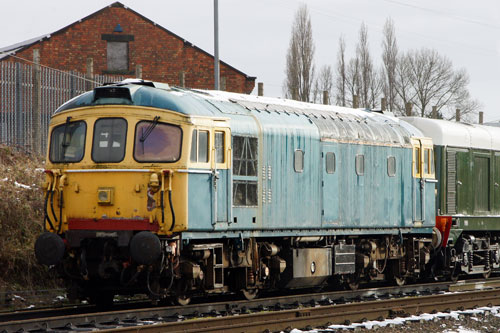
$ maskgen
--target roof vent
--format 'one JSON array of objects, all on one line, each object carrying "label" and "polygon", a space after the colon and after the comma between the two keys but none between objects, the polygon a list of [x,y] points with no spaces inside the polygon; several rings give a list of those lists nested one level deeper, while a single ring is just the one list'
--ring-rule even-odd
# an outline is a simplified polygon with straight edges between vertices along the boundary
[{"label": "roof vent", "polygon": [[108,98],[124,100],[131,102],[132,102],[132,100],[129,88],[125,87],[109,86],[106,86],[102,87],[98,87],[94,89],[94,98],[93,102],[95,102],[100,99],[108,99]]}]

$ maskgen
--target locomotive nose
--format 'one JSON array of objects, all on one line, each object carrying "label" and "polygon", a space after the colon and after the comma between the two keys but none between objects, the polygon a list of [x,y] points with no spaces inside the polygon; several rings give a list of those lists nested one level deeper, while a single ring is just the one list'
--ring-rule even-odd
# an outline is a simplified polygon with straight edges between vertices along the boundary
[{"label": "locomotive nose", "polygon": [[62,239],[58,235],[49,232],[45,232],[38,237],[35,244],[35,254],[37,259],[39,263],[49,266],[58,264],[64,256],[65,250],[65,245]]}]

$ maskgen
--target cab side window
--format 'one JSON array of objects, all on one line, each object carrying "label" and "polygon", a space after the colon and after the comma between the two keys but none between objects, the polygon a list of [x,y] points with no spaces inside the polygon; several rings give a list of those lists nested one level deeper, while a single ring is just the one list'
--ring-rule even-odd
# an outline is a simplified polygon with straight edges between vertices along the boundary
[{"label": "cab side window", "polygon": [[205,163],[209,161],[209,131],[205,130],[193,130],[192,139],[192,144],[191,148],[190,161],[193,162]]}]

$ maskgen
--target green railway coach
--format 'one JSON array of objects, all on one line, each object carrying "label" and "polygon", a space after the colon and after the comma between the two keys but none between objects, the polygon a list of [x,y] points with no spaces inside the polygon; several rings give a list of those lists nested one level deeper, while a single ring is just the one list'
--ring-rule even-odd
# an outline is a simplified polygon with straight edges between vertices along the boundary
[{"label": "green railway coach", "polygon": [[449,217],[449,237],[448,242],[450,250],[446,259],[456,258],[461,265],[461,270],[469,274],[482,273],[487,276],[499,266],[500,208],[500,128],[482,125],[476,125],[415,117],[405,117],[404,120],[421,130],[425,136],[432,138],[434,144],[437,184],[436,206],[438,217]]}]

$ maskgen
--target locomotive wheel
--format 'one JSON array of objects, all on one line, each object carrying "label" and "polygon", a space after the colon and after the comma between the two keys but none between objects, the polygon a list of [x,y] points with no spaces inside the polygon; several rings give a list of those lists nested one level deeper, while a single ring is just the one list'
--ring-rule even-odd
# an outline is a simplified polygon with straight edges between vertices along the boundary
[{"label": "locomotive wheel", "polygon": [[257,289],[242,289],[241,291],[244,298],[248,300],[252,300],[256,298],[257,298],[258,294],[259,294],[259,290]]},{"label": "locomotive wheel", "polygon": [[175,301],[178,305],[185,306],[191,303],[191,298],[184,294],[182,295],[177,295],[175,299]]}]

